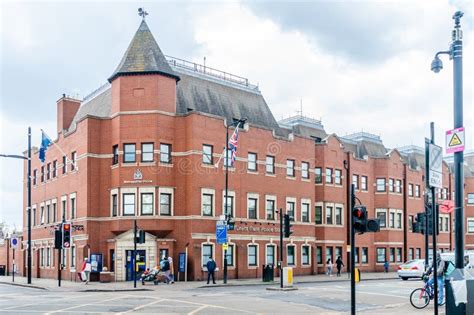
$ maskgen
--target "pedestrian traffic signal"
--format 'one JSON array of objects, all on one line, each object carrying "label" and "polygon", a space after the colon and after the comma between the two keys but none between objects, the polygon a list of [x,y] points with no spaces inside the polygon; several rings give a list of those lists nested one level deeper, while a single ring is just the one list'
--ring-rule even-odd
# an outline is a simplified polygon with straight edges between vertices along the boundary
[{"label": "pedestrian traffic signal", "polygon": [[144,244],[146,241],[146,234],[144,230],[140,230],[139,233],[137,241],[138,244]]},{"label": "pedestrian traffic signal", "polygon": [[367,211],[365,206],[355,206],[352,212],[353,218],[353,225],[354,231],[360,233],[358,234],[362,234],[366,232],[376,232],[380,231],[380,226],[379,219],[368,219],[367,216]]},{"label": "pedestrian traffic signal", "polygon": [[53,248],[57,249],[61,249],[62,247],[62,228],[58,228],[60,229],[55,230],[55,247]]},{"label": "pedestrian traffic signal", "polygon": [[287,214],[285,214],[284,217],[284,237],[289,238],[290,236],[293,232],[291,229],[292,225],[291,223],[290,216]]},{"label": "pedestrian traffic signal", "polygon": [[62,226],[62,247],[63,249],[70,248],[71,244],[71,224],[69,223],[64,223]]}]

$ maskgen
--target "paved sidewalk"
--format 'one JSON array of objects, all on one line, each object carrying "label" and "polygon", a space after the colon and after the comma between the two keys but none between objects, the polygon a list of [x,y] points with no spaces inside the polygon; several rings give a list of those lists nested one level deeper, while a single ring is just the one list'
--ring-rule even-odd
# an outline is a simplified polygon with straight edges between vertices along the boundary
[{"label": "paved sidewalk", "polygon": [[[13,284],[11,276],[0,276],[0,284],[14,285],[28,287],[40,290],[81,292],[80,291],[90,292],[93,291],[105,292],[110,291],[129,291],[152,290],[161,290],[165,287],[168,290],[182,290],[202,288],[208,288],[228,286],[252,286],[263,285],[270,286],[279,284],[279,278],[275,278],[273,282],[262,282],[262,279],[229,279],[227,284],[223,284],[221,279],[216,285],[206,285],[205,281],[176,282],[170,285],[162,284],[154,285],[148,281],[144,287],[139,280],[137,286],[135,290],[132,282],[116,282],[106,283],[92,282],[87,285],[80,282],[74,282],[62,280],[61,287],[58,287],[58,281],[55,279],[32,278],[32,285],[27,284],[27,277],[15,277],[15,281]],[[348,273],[343,273],[341,277],[322,275],[298,276],[293,277],[295,286],[300,283],[349,282]],[[392,279],[398,279],[398,275],[394,272],[388,273],[361,273],[361,281]]]}]

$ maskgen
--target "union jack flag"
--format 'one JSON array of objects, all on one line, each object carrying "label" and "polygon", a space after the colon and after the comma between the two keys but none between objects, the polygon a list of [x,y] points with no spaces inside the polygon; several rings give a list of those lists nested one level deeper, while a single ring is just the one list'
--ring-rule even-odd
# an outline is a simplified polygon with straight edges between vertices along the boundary
[{"label": "union jack flag", "polygon": [[231,152],[229,153],[231,154],[230,159],[231,166],[235,166],[234,165],[236,158],[236,154],[238,146],[238,138],[239,134],[238,132],[240,123],[239,123],[236,128],[233,134],[229,140],[228,147]]}]

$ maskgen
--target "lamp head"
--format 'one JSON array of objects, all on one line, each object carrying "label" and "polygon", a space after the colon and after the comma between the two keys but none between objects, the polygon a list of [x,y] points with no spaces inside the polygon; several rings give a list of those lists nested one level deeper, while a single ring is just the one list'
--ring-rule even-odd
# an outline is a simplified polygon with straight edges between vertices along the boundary
[{"label": "lamp head", "polygon": [[443,65],[441,59],[437,56],[436,55],[431,64],[431,70],[436,73],[439,73],[442,68],[443,70]]}]

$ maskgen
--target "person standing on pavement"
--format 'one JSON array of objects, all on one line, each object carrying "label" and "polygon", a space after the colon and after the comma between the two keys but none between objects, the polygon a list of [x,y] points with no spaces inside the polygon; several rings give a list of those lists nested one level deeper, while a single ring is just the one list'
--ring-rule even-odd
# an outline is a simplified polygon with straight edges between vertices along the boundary
[{"label": "person standing on pavement", "polygon": [[173,284],[174,282],[174,271],[173,260],[171,256],[168,256],[167,261],[168,259],[169,265],[169,269],[170,267],[169,272],[170,270],[169,274],[169,278],[168,276],[170,282]]},{"label": "person standing on pavement", "polygon": [[89,282],[90,278],[91,267],[91,264],[87,257],[84,260],[82,272],[84,273],[84,277],[83,281],[85,281],[86,286]]},{"label": "person standing on pavement", "polygon": [[206,265],[208,273],[207,283],[208,285],[211,277],[212,277],[213,284],[216,284],[215,279],[214,273],[216,269],[216,263],[211,256],[209,259]]},{"label": "person standing on pavement", "polygon": [[344,265],[342,260],[341,256],[338,256],[337,260],[336,261],[337,273],[337,277],[340,277],[341,275],[341,270]]},{"label": "person standing on pavement", "polygon": [[327,275],[332,276],[333,269],[333,265],[332,260],[331,258],[328,258],[326,263],[327,271]]},{"label": "person standing on pavement", "polygon": [[389,264],[387,260],[384,262],[384,267],[385,273],[388,273],[389,271]]},{"label": "person standing on pavement", "polygon": [[171,274],[170,268],[170,264],[167,256],[164,256],[162,261],[160,263],[161,271],[163,271],[165,275],[167,285],[168,284],[170,283],[170,272]]}]

